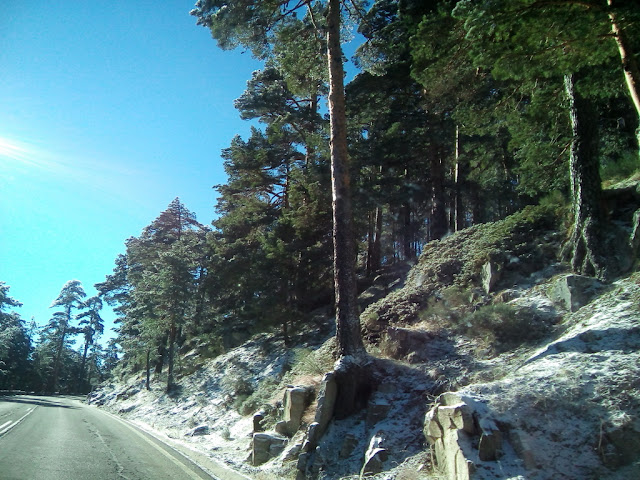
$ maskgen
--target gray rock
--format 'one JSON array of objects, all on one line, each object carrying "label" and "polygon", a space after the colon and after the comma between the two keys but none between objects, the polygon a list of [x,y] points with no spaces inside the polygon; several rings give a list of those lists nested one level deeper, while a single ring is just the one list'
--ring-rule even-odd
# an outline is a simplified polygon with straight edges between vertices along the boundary
[{"label": "gray rock", "polygon": [[253,434],[251,460],[253,465],[257,466],[262,464],[281,453],[288,442],[287,438],[279,435],[261,432]]},{"label": "gray rock", "polygon": [[261,411],[254,414],[253,419],[253,433],[265,431],[262,425],[262,421],[263,423],[265,416],[265,412]]},{"label": "gray rock", "polygon": [[481,274],[482,284],[484,290],[487,294],[493,291],[494,287],[501,277],[502,267],[498,264],[492,261],[488,261],[482,268]]},{"label": "gray rock", "polygon": [[384,437],[382,432],[378,432],[371,440],[365,456],[364,463],[360,473],[360,478],[366,475],[373,475],[379,473],[383,470],[383,464],[388,458],[388,451],[383,447]]},{"label": "gray rock", "polygon": [[309,404],[310,396],[310,391],[302,387],[290,387],[285,390],[283,402],[283,419],[276,427],[277,432],[287,436],[292,436],[300,427],[303,413]]},{"label": "gray rock", "polygon": [[[337,386],[333,372],[329,372],[324,376],[321,389],[318,395],[316,412],[314,420],[314,423],[317,423],[315,437],[319,440],[333,417],[337,395]],[[317,442],[314,446],[317,446]]]},{"label": "gray rock", "polygon": [[568,310],[574,312],[588,303],[595,295],[601,284],[595,278],[580,275],[570,274],[561,277],[551,286],[548,293],[549,297],[553,302],[562,306]]},{"label": "gray rock", "polygon": [[448,480],[470,480],[479,465],[485,462],[498,460],[502,453],[502,433],[489,415],[488,411],[484,405],[469,397],[450,392],[439,395],[435,405],[425,416],[424,433],[427,440],[434,450],[436,462]]},{"label": "gray rock", "polygon": [[193,428],[186,433],[185,436],[191,436],[208,435],[210,432],[209,426],[205,424],[204,424]]}]

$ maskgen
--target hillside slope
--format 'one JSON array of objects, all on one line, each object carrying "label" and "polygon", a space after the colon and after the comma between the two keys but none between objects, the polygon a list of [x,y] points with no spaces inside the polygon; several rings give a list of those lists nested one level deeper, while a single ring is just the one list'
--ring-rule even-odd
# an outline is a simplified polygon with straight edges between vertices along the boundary
[{"label": "hillside slope", "polygon": [[[356,478],[362,473],[374,478],[407,480],[440,475],[450,478],[532,478],[537,479],[634,478],[640,475],[640,352],[640,276],[635,273],[608,286],[568,274],[557,260],[561,237],[549,208],[530,208],[501,222],[473,227],[429,245],[406,278],[382,274],[361,297],[364,309],[361,319],[376,379],[365,408],[357,415],[330,423],[312,455],[306,449],[317,417],[316,406],[326,401],[328,383],[323,373],[332,369],[332,319],[318,311],[290,349],[277,334],[265,333],[215,359],[205,360],[193,351],[182,358],[182,376],[174,393],[166,395],[159,380],[145,391],[142,375],[110,383],[90,395],[90,401],[197,450],[254,478],[299,478],[303,475],[325,479]],[[298,417],[293,432],[285,428],[291,420],[294,409]],[[306,399],[292,409],[293,397],[297,391]]]}]

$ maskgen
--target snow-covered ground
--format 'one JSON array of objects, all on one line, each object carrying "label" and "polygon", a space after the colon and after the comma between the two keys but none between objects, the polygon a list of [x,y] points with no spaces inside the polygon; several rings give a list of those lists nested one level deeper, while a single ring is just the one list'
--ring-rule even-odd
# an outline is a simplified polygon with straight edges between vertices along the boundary
[{"label": "snow-covered ground", "polygon": [[517,459],[526,469],[526,479],[640,478],[640,287],[638,283],[640,277],[636,275],[613,284],[598,298],[573,313],[566,312],[563,323],[564,332],[557,338],[510,363],[508,373],[502,378],[491,382],[466,386],[461,392],[483,400],[506,433],[509,442],[517,454]]},{"label": "snow-covered ground", "polygon": [[[369,408],[354,416],[330,425],[315,456],[319,479],[357,478],[372,441],[388,451],[382,472],[370,478],[408,480],[428,477],[430,459],[423,432],[425,414],[441,389],[454,388],[484,404],[506,436],[503,454],[491,471],[494,478],[569,479],[602,478],[640,478],[640,275],[634,275],[606,287],[594,300],[573,313],[551,303],[544,283],[522,291],[511,303],[562,316],[553,336],[536,345],[525,347],[490,358],[471,359],[476,346],[466,338],[433,336],[422,362],[409,364],[387,358],[377,362],[379,384],[369,402]],[[195,373],[181,377],[173,394],[164,394],[164,384],[157,380],[147,392],[141,375],[120,383],[109,383],[92,395],[90,401],[198,451],[255,479],[295,478],[296,460],[294,447],[302,442],[304,427],[289,442],[282,455],[257,468],[249,464],[254,412],[239,412],[238,396],[271,384],[269,401],[276,412],[286,383],[318,384],[321,377],[321,358],[326,358],[330,343],[317,350],[323,339],[309,348],[307,362],[318,361],[318,371],[292,372],[295,353],[274,335],[262,334],[243,345],[209,361]],[[449,361],[463,381],[442,378]],[[314,415],[305,413],[304,421],[310,422]]]}]

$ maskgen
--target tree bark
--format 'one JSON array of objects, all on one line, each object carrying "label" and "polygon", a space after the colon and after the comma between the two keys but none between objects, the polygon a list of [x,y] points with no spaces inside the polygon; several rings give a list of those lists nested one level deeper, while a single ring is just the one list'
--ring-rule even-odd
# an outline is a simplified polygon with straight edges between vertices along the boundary
[{"label": "tree bark", "polygon": [[174,357],[175,343],[177,332],[176,324],[174,319],[172,319],[170,324],[169,333],[168,358],[168,372],[167,379],[166,392],[169,393],[173,384]]},{"label": "tree bark", "polygon": [[464,215],[462,203],[462,175],[460,161],[460,136],[459,125],[456,125],[455,138],[455,155],[454,178],[454,198],[452,203],[453,205],[453,229],[456,233],[464,228]]},{"label": "tree bark", "polygon": [[608,14],[611,24],[612,32],[617,44],[621,60],[625,78],[630,95],[638,116],[640,119],[640,67],[632,51],[631,46],[624,31],[620,26],[616,13],[613,9],[614,0],[607,0],[609,8]]},{"label": "tree bark", "polygon": [[334,262],[334,279],[336,302],[336,313],[338,356],[359,355],[365,353],[360,331],[355,268],[355,248],[353,234],[350,189],[350,179],[348,163],[343,61],[340,39],[340,0],[329,0],[327,18],[327,46],[330,90],[329,95],[331,167],[333,224]]},{"label": "tree bark", "polygon": [[570,155],[570,180],[573,211],[573,231],[565,251],[565,257],[569,257],[573,271],[580,274],[591,275],[604,280],[608,279],[608,274],[605,261],[605,244],[603,238],[604,219],[601,204],[601,183],[597,153],[597,133],[596,112],[589,100],[575,90],[575,74],[568,74],[564,78],[565,89],[569,104],[572,133],[573,137]]},{"label": "tree bark", "polygon": [[146,390],[150,391],[150,368],[151,370],[150,359],[151,352],[150,348],[147,348],[146,357],[146,379],[145,384]]},{"label": "tree bark", "polygon": [[79,376],[79,387],[76,389],[79,391],[84,387],[83,383],[88,383],[88,374],[86,380],[84,374],[85,370],[87,355],[88,354],[89,342],[85,341],[81,363],[80,371]]},{"label": "tree bark", "polygon": [[154,375],[161,375],[164,364],[166,352],[166,344],[168,336],[165,334],[158,345],[157,349],[157,353],[154,370]]},{"label": "tree bark", "polygon": [[444,165],[439,153],[437,146],[433,145],[431,148],[431,159],[430,163],[431,177],[431,189],[432,193],[431,198],[430,240],[440,239],[446,235],[448,226],[446,210],[446,202],[444,196],[444,182],[445,178]]}]

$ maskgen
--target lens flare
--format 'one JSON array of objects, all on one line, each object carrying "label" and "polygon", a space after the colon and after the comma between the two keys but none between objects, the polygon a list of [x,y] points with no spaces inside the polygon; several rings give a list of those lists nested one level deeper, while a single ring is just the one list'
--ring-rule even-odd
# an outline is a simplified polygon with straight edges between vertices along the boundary
[{"label": "lens flare", "polygon": [[18,167],[20,166],[33,167],[41,169],[51,169],[56,167],[56,163],[48,159],[46,153],[34,146],[28,144],[4,137],[0,137],[0,163],[5,166],[9,166],[13,165]]}]

